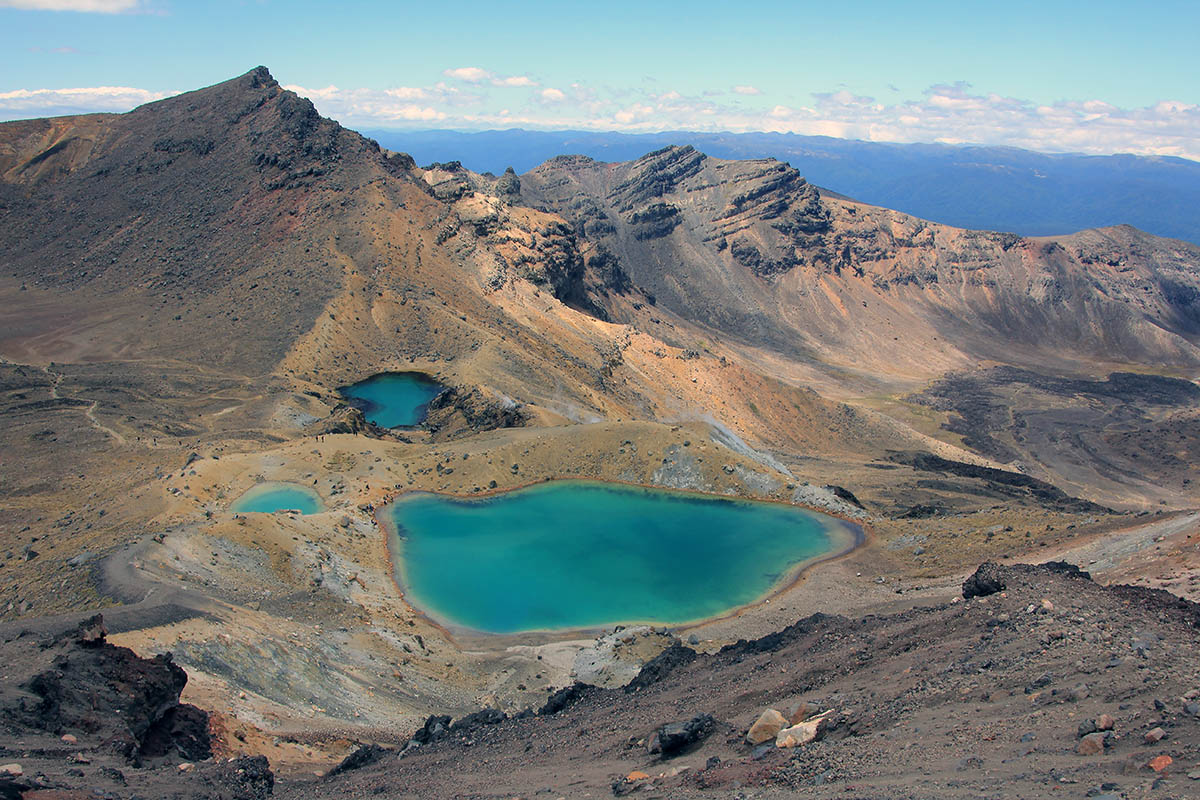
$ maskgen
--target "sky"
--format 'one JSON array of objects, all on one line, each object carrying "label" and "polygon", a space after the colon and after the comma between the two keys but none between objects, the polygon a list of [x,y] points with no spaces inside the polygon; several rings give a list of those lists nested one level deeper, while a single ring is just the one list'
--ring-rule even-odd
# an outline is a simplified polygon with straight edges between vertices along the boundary
[{"label": "sky", "polygon": [[1200,3],[1195,0],[989,2],[932,0],[833,2],[742,0],[558,2],[410,2],[234,0],[0,0],[0,120],[100,111],[125,111],[139,104],[229,79],[262,63],[282,85],[311,99],[322,113],[356,129],[576,129],[644,132],[670,130],[795,132],[879,141],[1001,144],[1053,152],[1132,153],[1200,158]]}]

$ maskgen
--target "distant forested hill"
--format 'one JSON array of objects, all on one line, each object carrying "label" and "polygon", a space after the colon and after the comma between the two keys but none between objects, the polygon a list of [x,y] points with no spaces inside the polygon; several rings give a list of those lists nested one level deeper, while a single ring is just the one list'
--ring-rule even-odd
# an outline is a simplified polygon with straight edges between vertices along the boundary
[{"label": "distant forested hill", "polygon": [[891,208],[934,221],[967,228],[1010,231],[1026,235],[1062,234],[1088,228],[1126,223],[1152,233],[1200,243],[1200,163],[1180,158],[1115,155],[1046,154],[1017,148],[878,143],[788,134],[756,133],[743,134],[678,132],[634,135],[608,132],[503,130],[482,132],[365,130],[385,148],[411,153],[419,164],[457,160],[471,170],[499,173],[510,165],[521,174],[555,155],[580,154],[607,161],[626,161],[668,144],[689,144],[714,157],[737,159],[772,157],[790,163],[813,183],[862,201]]}]

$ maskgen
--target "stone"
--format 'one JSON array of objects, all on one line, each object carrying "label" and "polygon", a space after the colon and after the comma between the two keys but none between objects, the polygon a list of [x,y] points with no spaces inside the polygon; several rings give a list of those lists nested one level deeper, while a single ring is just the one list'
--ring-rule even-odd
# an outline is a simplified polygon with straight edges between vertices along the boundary
[{"label": "stone", "polygon": [[1163,754],[1153,759],[1147,764],[1148,767],[1156,772],[1162,772],[1168,768],[1173,763],[1173,759],[1171,756]]},{"label": "stone", "polygon": [[190,762],[185,762],[178,765],[178,770],[181,772],[191,772],[195,770],[195,764]]},{"label": "stone", "polygon": [[685,722],[674,722],[661,726],[652,736],[649,746],[650,754],[661,754],[663,758],[670,758],[681,753],[692,745],[706,738],[713,728],[714,720],[710,714],[701,714]]},{"label": "stone", "polygon": [[1077,728],[1077,737],[1082,738],[1088,735],[1096,732],[1098,728],[1096,720],[1090,719],[1080,723]]},{"label": "stone", "polygon": [[1166,733],[1162,727],[1155,727],[1144,735],[1144,741],[1149,744],[1154,744],[1162,740],[1166,735]]},{"label": "stone", "polygon": [[76,744],[78,741],[77,737],[71,734],[65,734],[61,736],[61,740],[65,743],[72,744]]},{"label": "stone", "polygon": [[628,774],[625,779],[626,781],[633,782],[642,780],[646,780],[650,778],[649,774],[642,771],[637,771],[635,770]]},{"label": "stone", "polygon": [[1105,734],[1096,732],[1085,735],[1080,741],[1075,751],[1081,755],[1088,756],[1100,754],[1104,751],[1105,743]]},{"label": "stone", "polygon": [[746,736],[747,742],[753,745],[761,744],[777,737],[780,731],[787,727],[788,721],[780,712],[768,707],[758,718],[750,728]]},{"label": "stone", "polygon": [[1108,714],[1103,714],[1096,719],[1097,730],[1102,731],[1110,731],[1115,729],[1115,718]]},{"label": "stone", "polygon": [[1200,769],[1196,769],[1187,773],[1187,777],[1192,780],[1200,780]]},{"label": "stone", "polygon": [[1191,716],[1200,716],[1200,703],[1194,702],[1189,702],[1184,707],[1184,712]]},{"label": "stone", "polygon": [[107,631],[103,621],[102,615],[97,614],[82,622],[77,629],[77,642],[86,647],[97,647],[105,642]]},{"label": "stone", "polygon": [[791,748],[801,746],[817,739],[822,731],[822,725],[832,713],[832,709],[817,715],[803,722],[780,731],[776,737],[776,747],[783,748]]},{"label": "stone", "polygon": [[974,597],[984,597],[1001,591],[1006,588],[1001,565],[994,562],[985,562],[964,583],[962,589],[962,597],[969,600]]},{"label": "stone", "polygon": [[1040,603],[1040,609],[1044,612],[1050,613],[1054,611],[1054,605],[1049,599],[1043,598]]},{"label": "stone", "polygon": [[818,711],[818,706],[812,703],[805,701],[798,701],[789,704],[784,707],[783,713],[787,720],[789,725],[793,726],[803,722]]},{"label": "stone", "polygon": [[0,765],[0,775],[7,775],[13,777],[20,777],[24,774],[22,766],[18,763],[10,763],[8,764]]}]

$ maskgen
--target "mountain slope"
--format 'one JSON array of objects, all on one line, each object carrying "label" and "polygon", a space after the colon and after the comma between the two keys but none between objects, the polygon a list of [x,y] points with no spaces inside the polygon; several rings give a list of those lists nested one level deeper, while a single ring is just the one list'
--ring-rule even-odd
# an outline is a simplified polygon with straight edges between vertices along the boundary
[{"label": "mountain slope", "polygon": [[645,153],[671,144],[689,144],[712,156],[725,159],[759,159],[768,157],[789,163],[812,182],[866,202],[953,226],[1014,232],[1030,236],[1063,234],[1088,228],[1129,224],[1161,236],[1181,238],[1200,245],[1200,163],[1182,158],[1125,155],[1097,156],[1043,153],[1009,147],[882,143],[777,133],[715,133],[680,131],[649,134],[625,134],[612,132],[503,130],[478,132],[370,130],[365,132],[390,149],[411,153],[421,163],[457,159],[474,171],[499,173],[510,165],[522,173],[559,154],[579,154],[610,162],[633,160]]},{"label": "mountain slope", "polygon": [[359,187],[388,174],[403,174],[367,141],[318,116],[309,102],[283,91],[263,67],[232,81],[142,107],[125,115],[99,115],[10,123],[0,126],[0,246],[3,277],[24,285],[32,297],[49,290],[70,307],[79,328],[99,327],[88,332],[97,351],[201,359],[206,363],[264,372],[280,359],[297,336],[306,331],[343,282],[339,255],[357,243],[330,241],[319,228],[361,215]]},{"label": "mountain slope", "polygon": [[1200,363],[1200,248],[1123,228],[1087,231],[1060,239],[1023,239],[1014,235],[960,230],[821,193],[788,166],[771,160],[733,162],[710,158],[689,147],[669,147],[632,162],[607,164],[578,157],[556,158],[521,177],[521,196],[529,203],[564,215],[599,253],[611,254],[633,280],[678,314],[751,345],[767,347],[789,358],[812,358],[877,374],[936,372],[973,363],[976,359],[1158,363],[1192,368]]}]

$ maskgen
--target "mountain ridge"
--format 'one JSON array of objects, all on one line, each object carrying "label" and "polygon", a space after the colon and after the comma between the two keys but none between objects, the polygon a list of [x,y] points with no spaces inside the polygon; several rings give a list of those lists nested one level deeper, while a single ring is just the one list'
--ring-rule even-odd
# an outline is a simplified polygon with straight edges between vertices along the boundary
[{"label": "mountain ridge", "polygon": [[402,131],[368,128],[363,131],[387,148],[412,153],[419,162],[459,160],[474,171],[499,173],[510,164],[521,173],[562,152],[577,152],[610,161],[626,161],[668,144],[691,144],[715,157],[734,159],[772,157],[790,163],[816,184],[862,201],[957,227],[1011,231],[1029,236],[1062,235],[1084,229],[1127,223],[1159,235],[1200,243],[1200,217],[1192,210],[1200,206],[1200,163],[1173,156],[1055,154],[1002,146],[879,143],[780,133],[716,133],[681,131],[646,134],[580,131]]}]

